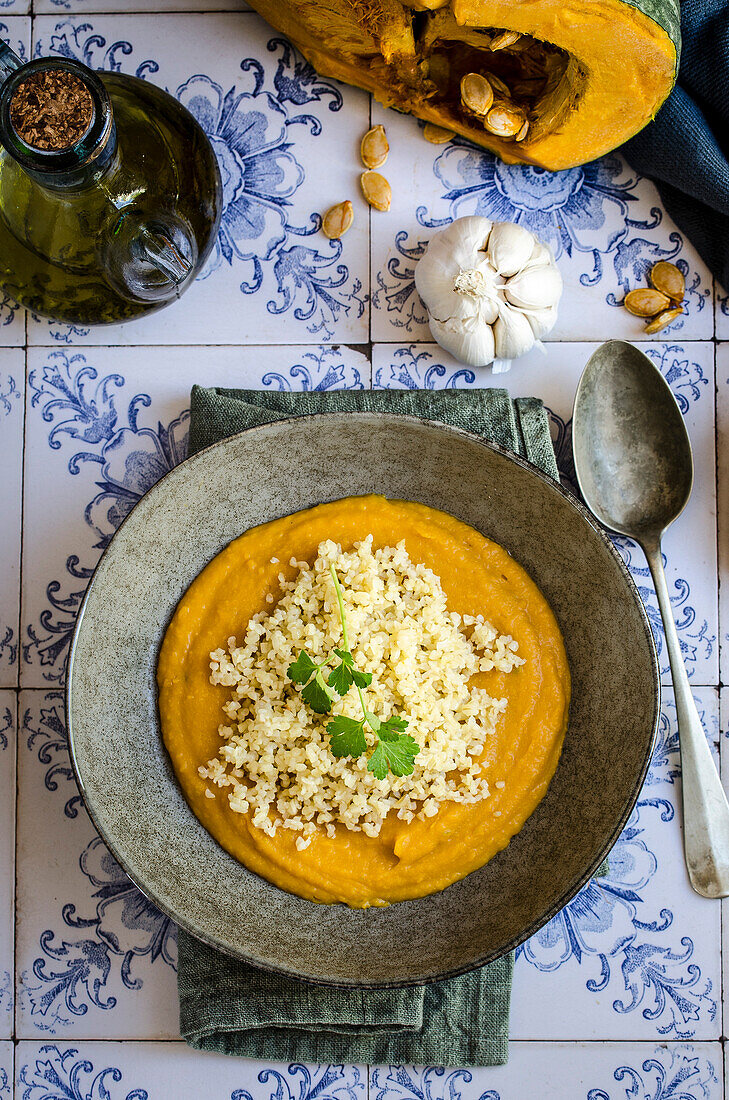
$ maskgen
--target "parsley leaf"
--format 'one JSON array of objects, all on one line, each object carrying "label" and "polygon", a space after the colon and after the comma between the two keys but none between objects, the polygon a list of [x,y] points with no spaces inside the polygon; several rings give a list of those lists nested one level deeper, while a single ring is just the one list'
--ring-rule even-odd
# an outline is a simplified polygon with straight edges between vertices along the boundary
[{"label": "parsley leaf", "polygon": [[358,757],[364,753],[367,747],[364,729],[364,721],[357,721],[343,715],[338,715],[326,727],[330,736],[332,753],[336,757]]},{"label": "parsley leaf", "polygon": [[402,718],[393,715],[385,721],[381,722],[378,732],[380,739],[390,742],[397,741],[400,735],[408,726],[408,721]]},{"label": "parsley leaf", "polygon": [[318,714],[329,714],[337,695],[344,696],[354,684],[358,694],[363,716],[360,722],[340,714],[326,725],[333,755],[338,758],[350,756],[356,758],[367,752],[366,725],[378,738],[369,759],[368,770],[379,779],[384,779],[390,770],[396,776],[411,775],[419,746],[412,737],[403,733],[409,722],[393,714],[384,722],[367,708],[362,689],[370,685],[373,678],[372,673],[362,672],[355,667],[354,658],[349,646],[342,589],[334,565],[329,565],[336,593],[342,630],[342,645],[332,651],[341,663],[331,669],[326,680],[322,670],[333,663],[333,656],[317,664],[303,650],[288,668],[288,675],[292,682],[300,686],[302,699]]},{"label": "parsley leaf", "polygon": [[390,770],[396,776],[404,776],[412,773],[414,765],[414,759],[420,748],[413,738],[405,734],[396,734],[397,740],[384,739],[380,738],[377,746],[370,757],[367,770],[371,772],[379,779],[385,779]]},{"label": "parsley leaf", "polygon": [[348,666],[343,662],[331,671],[328,678],[328,684],[332,688],[341,696],[345,695],[353,683],[353,676]]},{"label": "parsley leaf", "polygon": [[301,691],[302,698],[316,713],[323,714],[329,713],[335,700],[335,695],[324,679],[322,671],[318,669],[315,675]]},{"label": "parsley leaf", "polygon": [[305,684],[317,670],[317,666],[305,651],[301,651],[296,659],[288,668],[287,673],[289,677],[294,683],[301,684]]}]

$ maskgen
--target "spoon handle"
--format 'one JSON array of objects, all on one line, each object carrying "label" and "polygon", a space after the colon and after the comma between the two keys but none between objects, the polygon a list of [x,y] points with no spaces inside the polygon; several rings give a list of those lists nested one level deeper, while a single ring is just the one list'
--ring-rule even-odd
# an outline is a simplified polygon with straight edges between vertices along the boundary
[{"label": "spoon handle", "polygon": [[716,898],[729,896],[729,805],[710,751],[689,684],[674,620],[662,560],[660,542],[642,545],[654,582],[664,627],[674,688],[677,713],[681,758],[684,852],[689,877],[694,890],[705,897]]}]

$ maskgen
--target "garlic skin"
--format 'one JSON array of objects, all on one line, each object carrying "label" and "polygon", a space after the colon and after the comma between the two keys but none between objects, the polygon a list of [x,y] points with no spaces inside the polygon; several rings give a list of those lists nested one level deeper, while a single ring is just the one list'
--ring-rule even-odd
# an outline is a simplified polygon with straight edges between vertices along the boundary
[{"label": "garlic skin", "polygon": [[528,352],[554,325],[563,285],[561,276],[548,247],[522,226],[510,222],[493,223],[486,217],[471,216],[458,219],[434,235],[415,270],[415,285],[427,309],[430,329],[435,340],[455,358],[471,366],[485,366],[494,361],[494,371],[508,369],[512,360]]}]

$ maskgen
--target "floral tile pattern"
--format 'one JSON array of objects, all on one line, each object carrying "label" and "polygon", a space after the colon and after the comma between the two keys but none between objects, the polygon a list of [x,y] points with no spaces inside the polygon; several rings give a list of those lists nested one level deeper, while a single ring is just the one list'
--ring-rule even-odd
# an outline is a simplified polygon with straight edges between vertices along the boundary
[{"label": "floral tile pattern", "polygon": [[14,1067],[14,1050],[13,1043],[9,1041],[0,1041],[0,1100],[10,1100],[13,1095]]},{"label": "floral tile pattern", "polygon": [[0,487],[0,513],[4,529],[2,558],[0,562],[0,687],[12,687],[18,683],[20,553],[23,439],[25,358],[22,351],[13,349],[0,349],[0,436],[3,442],[4,469]]},{"label": "floral tile pattern", "polygon": [[[663,545],[670,592],[688,674],[696,685],[718,683],[718,650],[714,412],[714,349],[712,343],[663,343],[646,345],[646,351],[667,378],[685,418],[693,449],[696,474],[692,499],[680,520],[667,532]],[[544,353],[537,349],[519,361],[518,366],[495,380],[514,396],[541,395],[550,411],[556,452],[565,482],[577,492],[571,453],[571,414],[574,395],[582,369],[596,345],[580,343],[546,343]],[[475,371],[463,367],[435,345],[375,345],[373,349],[373,386],[385,388],[440,388],[493,385],[489,370]],[[615,543],[629,568],[646,606],[659,653],[663,682],[670,683],[670,673],[656,597],[643,553],[629,540],[615,537]],[[690,531],[690,549],[686,543]]]},{"label": "floral tile pattern", "polygon": [[[343,241],[329,241],[320,231],[320,214],[357,187],[356,159],[357,134],[367,128],[370,107],[364,93],[320,79],[298,53],[254,13],[181,14],[168,21],[168,32],[162,37],[154,15],[74,17],[41,16],[35,19],[34,55],[53,53],[74,57],[98,69],[120,70],[154,80],[187,106],[208,133],[220,162],[224,187],[221,229],[215,254],[185,299],[152,316],[105,331],[30,319],[29,343],[200,344],[210,342],[213,317],[215,344],[290,343],[336,341],[362,342],[368,340],[369,244],[367,209],[361,200],[356,223]],[[200,55],[199,42],[216,42],[213,66]],[[325,148],[338,155],[327,155],[325,184],[317,170]]]},{"label": "floral tile pattern", "polygon": [[724,340],[729,339],[729,295],[722,288],[717,285],[716,289],[715,310],[715,321],[716,329],[715,334],[718,340]]},{"label": "floral tile pattern", "polygon": [[387,126],[391,151],[386,172],[396,184],[390,212],[372,217],[372,336],[379,341],[429,340],[425,311],[413,284],[413,267],[434,231],[455,218],[472,214],[521,223],[549,243],[559,263],[566,284],[558,322],[550,338],[558,340],[624,338],[635,341],[647,339],[640,322],[618,306],[629,288],[646,285],[647,270],[661,258],[679,264],[687,279],[687,314],[669,332],[675,340],[709,339],[713,334],[711,276],[689,242],[684,239],[662,210],[654,186],[629,169],[618,155],[610,155],[583,167],[554,174],[539,168],[508,165],[457,137],[445,146],[433,146],[423,139],[421,122],[373,105],[373,121]]},{"label": "floral tile pattern", "polygon": [[[577,1034],[584,1038],[628,1038],[713,1039],[721,1034],[720,903],[699,898],[690,888],[684,866],[680,822],[680,765],[675,706],[671,689],[665,689],[652,767],[631,818],[609,857],[608,875],[594,879],[547,925],[518,950],[512,999],[511,1034],[516,1038],[564,1039]],[[717,689],[703,688],[694,692],[701,719],[718,761],[719,719]],[[549,1011],[556,997],[560,1012]]]},{"label": "floral tile pattern", "polygon": [[[729,577],[729,342],[717,344],[716,353],[716,389],[718,500],[718,538],[720,578]],[[721,652],[721,683],[729,683],[729,580],[720,585],[720,619],[722,623]]]},{"label": "floral tile pattern", "polygon": [[51,1035],[95,1037],[166,1038],[178,1036],[176,996],[176,928],[133,887],[99,839],[82,804],[71,769],[66,742],[62,692],[21,692],[18,749],[19,814],[18,818],[17,1033],[20,1037]]},{"label": "floral tile pattern", "polygon": [[[247,1062],[194,1052],[180,1044],[92,1042],[67,1043],[56,1041],[42,1043],[20,1042],[16,1056],[17,1100],[168,1100],[172,1097],[203,1097],[216,1100],[364,1100],[368,1093],[372,1100],[519,1100],[538,1095],[541,1100],[714,1100],[722,1097],[722,1053],[720,1043],[663,1044],[513,1043],[509,1065],[473,1070],[409,1066],[308,1066]],[[539,1092],[532,1091],[537,1080]]]},{"label": "floral tile pattern", "polygon": [[133,357],[121,347],[79,351],[32,349],[28,355],[28,413],[26,429],[24,590],[21,682],[25,687],[61,684],[76,611],[95,563],[117,526],[140,496],[186,454],[189,393],[194,383],[282,390],[361,388],[370,384],[370,362],[361,351],[329,346],[250,348],[210,348],[139,349]]},{"label": "floral tile pattern", "polygon": [[[691,246],[663,212],[655,189],[615,155],[560,175],[505,165],[457,140],[438,148],[425,142],[419,122],[376,105],[362,92],[324,79],[240,0],[35,0],[32,38],[29,0],[0,0],[0,35],[24,56],[54,53],[78,58],[97,68],[130,72],[161,85],[192,110],[212,140],[224,179],[223,215],[215,254],[184,302],[133,324],[90,330],[32,318],[0,295],[0,544],[0,1100],[36,1100],[448,1100],[721,1100],[725,1092],[721,1038],[729,1002],[729,908],[723,904],[699,898],[689,888],[682,857],[678,729],[655,593],[639,548],[616,539],[645,602],[660,654],[665,696],[651,770],[628,825],[611,853],[610,867],[517,952],[508,1065],[484,1069],[260,1063],[199,1053],[178,1041],[175,928],[131,884],[99,839],[80,799],[68,758],[63,703],[65,664],[78,606],[98,557],[140,495],[187,453],[190,388],[194,383],[276,390],[504,385],[512,395],[538,395],[548,405],[562,478],[575,489],[571,452],[571,409],[579,374],[598,341],[617,336],[640,342],[668,380],[687,422],[697,469],[692,501],[664,541],[668,577],[685,660],[708,738],[726,767],[729,703],[718,689],[729,677],[729,305]],[[457,364],[433,344],[413,281],[413,267],[432,233],[466,212],[519,221],[550,241],[566,281],[559,323],[548,343],[498,377]],[[686,275],[689,309],[679,325],[651,341],[619,303],[658,258],[673,259]],[[387,214],[368,210],[359,196],[359,139],[371,120],[388,128],[393,206]],[[348,197],[355,203],[355,225],[341,242],[329,242],[318,228],[322,211]]]},{"label": "floral tile pattern", "polygon": [[243,0],[34,0],[34,10],[36,14],[81,14],[85,15],[103,13],[187,12],[211,11],[209,12],[249,10],[249,5]]},{"label": "floral tile pattern", "polygon": [[0,1039],[10,1038],[13,1032],[14,985],[13,981],[14,963],[14,895],[16,771],[17,698],[15,692],[0,689]]}]

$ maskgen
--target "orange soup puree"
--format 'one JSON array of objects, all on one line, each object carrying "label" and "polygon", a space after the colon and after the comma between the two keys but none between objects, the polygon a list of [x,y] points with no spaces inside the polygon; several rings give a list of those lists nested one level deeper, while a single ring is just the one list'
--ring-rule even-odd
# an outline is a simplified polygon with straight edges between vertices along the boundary
[{"label": "orange soup puree", "polygon": [[[249,530],[218,554],[194,581],[181,600],[165,636],[158,664],[159,707],[164,740],[186,799],[202,824],[233,857],[281,888],[317,902],[342,902],[355,907],[381,905],[435,893],[487,863],[522,827],[544,796],[558,763],[567,722],[571,681],[562,636],[552,611],[534,582],[503,548],[450,515],[415,503],[368,496],[330,502]],[[289,559],[313,562],[320,542],[330,538],[347,550],[371,533],[374,547],[394,546],[403,539],[412,561],[430,567],[441,579],[450,610],[465,615],[482,615],[502,634],[513,636],[526,663],[506,674],[495,670],[477,675],[471,682],[508,704],[482,757],[491,795],[475,804],[444,802],[434,817],[405,823],[390,812],[376,838],[338,826],[334,838],[318,832],[307,849],[298,851],[294,832],[280,827],[273,838],[251,825],[250,815],[230,810],[227,789],[216,789],[197,770],[218,753],[221,741],[218,731],[229,689],[210,683],[210,654],[233,636],[242,639],[251,616],[274,606],[265,597],[280,598],[279,572],[289,579],[297,574]]]}]

